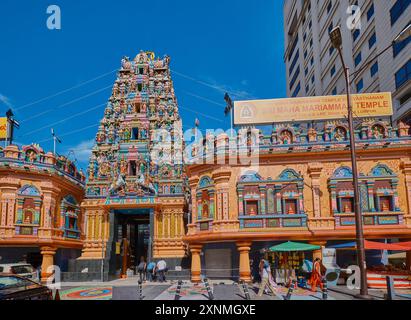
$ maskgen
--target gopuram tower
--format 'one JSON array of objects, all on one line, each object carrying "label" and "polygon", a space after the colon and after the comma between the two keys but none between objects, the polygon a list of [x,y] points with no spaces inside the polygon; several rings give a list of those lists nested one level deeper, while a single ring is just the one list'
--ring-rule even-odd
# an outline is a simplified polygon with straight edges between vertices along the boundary
[{"label": "gopuram tower", "polygon": [[99,276],[101,259],[104,258],[104,273],[123,277],[138,265],[141,257],[150,260],[165,259],[171,271],[176,266],[180,266],[186,252],[182,238],[185,233],[184,211],[186,207],[184,175],[182,157],[182,126],[169,69],[170,58],[167,56],[162,59],[156,58],[152,52],[141,52],[132,60],[124,57],[97,133],[88,169],[88,182],[86,188],[86,197],[82,204],[85,218],[84,224],[85,238],[81,257],[76,262],[76,272],[87,267],[90,275]]}]

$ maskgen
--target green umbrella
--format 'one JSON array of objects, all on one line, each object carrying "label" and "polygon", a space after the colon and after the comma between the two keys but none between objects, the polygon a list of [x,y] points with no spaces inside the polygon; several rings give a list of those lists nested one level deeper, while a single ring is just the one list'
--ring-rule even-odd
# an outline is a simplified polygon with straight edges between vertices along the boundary
[{"label": "green umbrella", "polygon": [[268,249],[269,252],[288,252],[307,251],[312,251],[321,249],[321,247],[316,245],[312,245],[303,243],[289,242],[291,241],[274,246]]}]

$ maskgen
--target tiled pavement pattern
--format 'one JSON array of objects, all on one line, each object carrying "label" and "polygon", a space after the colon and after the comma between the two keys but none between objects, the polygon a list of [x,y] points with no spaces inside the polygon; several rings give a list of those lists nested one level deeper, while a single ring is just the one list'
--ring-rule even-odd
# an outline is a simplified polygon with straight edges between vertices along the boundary
[{"label": "tiled pavement pattern", "polygon": [[[117,282],[110,283],[90,283],[86,285],[75,287],[70,283],[70,287],[64,285],[60,293],[61,300],[106,300],[110,299],[115,300],[139,300],[138,287],[134,281],[122,282]],[[174,300],[177,284],[176,282],[169,282],[162,284],[152,283],[145,283],[143,286],[143,300]],[[219,282],[210,282],[215,300],[245,300],[245,296],[242,286],[231,281]],[[179,300],[209,300],[208,294],[204,284],[195,285],[185,281],[181,289],[181,294]],[[329,288],[328,296],[328,300],[354,300],[359,292],[356,290],[349,290],[343,286]],[[284,300],[288,289],[279,286],[275,296],[266,294],[261,297],[256,296],[259,288],[258,284],[252,284],[248,286],[251,300]],[[315,293],[305,289],[298,288],[294,292],[290,300],[322,300],[322,293],[319,291]],[[411,291],[397,290],[397,295],[396,300],[411,300]],[[376,300],[383,300],[386,292],[377,290],[370,290],[370,295]]]}]

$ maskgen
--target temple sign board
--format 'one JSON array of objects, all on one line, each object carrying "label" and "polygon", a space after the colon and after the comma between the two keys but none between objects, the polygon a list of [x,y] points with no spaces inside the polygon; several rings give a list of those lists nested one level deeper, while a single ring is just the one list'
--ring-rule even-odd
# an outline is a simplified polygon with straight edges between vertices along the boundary
[{"label": "temple sign board", "polygon": [[2,117],[1,119],[0,117],[0,140],[6,140],[4,139],[8,138],[8,122],[6,117]]},{"label": "temple sign board", "polygon": [[[268,124],[299,121],[328,120],[341,119],[346,118],[348,113],[347,102],[347,97],[344,95],[332,96],[312,97],[277,99],[238,101],[234,102],[234,125],[263,125]],[[388,117],[393,115],[393,109],[391,93],[387,92],[382,93],[356,94],[352,95],[353,114],[357,117]]]}]

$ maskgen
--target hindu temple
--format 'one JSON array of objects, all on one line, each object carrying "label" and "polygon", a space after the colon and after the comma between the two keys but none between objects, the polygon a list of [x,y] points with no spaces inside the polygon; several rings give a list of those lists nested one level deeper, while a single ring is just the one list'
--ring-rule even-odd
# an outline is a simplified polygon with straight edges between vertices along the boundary
[{"label": "hindu temple", "polygon": [[72,266],[73,274],[77,274],[87,268],[87,277],[99,278],[101,273],[100,260],[104,259],[104,275],[124,276],[129,269],[136,265],[141,257],[149,260],[163,258],[173,268],[182,264],[182,260],[186,255],[186,248],[182,238],[185,233],[185,224],[186,200],[182,156],[182,126],[169,68],[170,57],[156,58],[153,52],[140,52],[133,60],[124,57],[97,133],[89,164],[85,198],[81,206],[85,216],[84,243],[81,256]]}]

